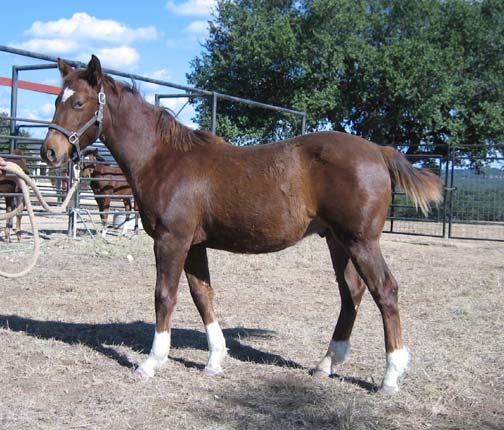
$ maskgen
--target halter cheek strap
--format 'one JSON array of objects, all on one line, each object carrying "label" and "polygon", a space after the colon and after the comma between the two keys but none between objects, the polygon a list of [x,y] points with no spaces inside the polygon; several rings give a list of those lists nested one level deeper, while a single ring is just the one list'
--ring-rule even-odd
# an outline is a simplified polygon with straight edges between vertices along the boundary
[{"label": "halter cheek strap", "polygon": [[65,135],[68,139],[69,143],[73,146],[74,150],[71,158],[74,163],[78,163],[81,159],[80,142],[80,137],[91,127],[96,124],[98,125],[97,135],[92,142],[96,141],[99,137],[102,131],[103,113],[106,102],[106,97],[102,84],[98,93],[98,108],[94,115],[77,131],[71,131],[55,123],[50,123],[47,128],[56,130]]}]

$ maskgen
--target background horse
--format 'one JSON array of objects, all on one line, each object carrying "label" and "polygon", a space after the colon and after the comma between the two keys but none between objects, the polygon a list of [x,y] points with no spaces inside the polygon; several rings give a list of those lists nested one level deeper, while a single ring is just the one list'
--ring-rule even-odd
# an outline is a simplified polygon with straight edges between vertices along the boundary
[{"label": "background horse", "polygon": [[[21,193],[21,189],[18,184],[16,176],[12,175],[8,175],[4,172],[0,170],[0,194],[6,194]],[[23,205],[23,196],[21,195],[17,196],[5,195],[6,212],[10,212],[15,208]],[[10,243],[11,242],[10,231],[12,227],[12,218],[6,219],[5,236],[5,240]],[[25,173],[28,173],[28,169],[25,160],[21,158],[15,158],[9,160],[22,168]],[[21,221],[22,215],[20,214],[16,216],[16,232],[17,240],[20,241],[21,235]],[[19,149],[15,149],[12,154],[18,156],[22,156],[23,152]]]},{"label": "background horse", "polygon": [[185,127],[164,109],[148,104],[134,88],[118,82],[103,73],[98,59],[93,55],[86,69],[78,71],[59,59],[58,65],[63,81],[62,91],[56,102],[56,112],[41,150],[42,158],[57,167],[74,155],[100,137],[126,175],[139,206],[144,228],[153,239],[157,273],[155,295],[156,325],[152,347],[149,355],[136,370],[137,374],[149,377],[169,359],[171,319],[176,304],[180,275],[185,270],[191,294],[204,323],[210,352],[205,372],[212,375],[222,372],[221,362],[226,354],[225,338],[215,316],[207,256],[207,247],[242,253],[262,253],[280,250],[293,245],[309,234],[316,233],[326,237],[341,296],[341,311],[327,352],[316,368],[315,375],[329,375],[335,372],[335,366],[346,359],[349,349],[349,339],[365,287],[369,290],[382,315],[387,365],[382,385],[384,392],[397,392],[399,378],[407,369],[409,357],[402,338],[398,301],[398,286],[381,253],[379,241],[390,201],[392,181],[400,186],[422,211],[428,212],[430,202],[442,199],[442,182],[431,172],[416,169],[396,149],[382,147],[355,136],[337,132],[318,132],[271,144],[248,147],[235,147],[208,133]]},{"label": "background horse", "polygon": [[[107,223],[112,197],[106,197],[108,196],[122,195],[126,197],[122,198],[126,213],[126,219],[123,226],[123,236],[127,232],[127,223],[130,219],[132,207],[131,201],[133,192],[122,171],[119,167],[104,163],[105,159],[95,150],[82,152],[86,160],[83,164],[82,176],[93,179],[90,182],[90,186],[95,196],[95,199],[99,208],[102,225],[102,237],[105,238],[107,231]],[[135,213],[135,221],[134,232],[138,233],[138,213]],[[138,206],[134,200],[133,207],[134,211],[138,211]]]}]

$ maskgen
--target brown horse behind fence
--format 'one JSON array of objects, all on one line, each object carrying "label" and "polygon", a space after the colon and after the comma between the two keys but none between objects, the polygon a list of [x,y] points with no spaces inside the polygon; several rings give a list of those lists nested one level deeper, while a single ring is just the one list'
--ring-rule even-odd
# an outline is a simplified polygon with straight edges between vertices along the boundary
[{"label": "brown horse behind fence", "polygon": [[409,355],[403,344],[398,303],[398,286],[381,253],[379,242],[390,200],[392,182],[401,186],[416,205],[426,212],[430,201],[439,201],[442,196],[441,180],[431,172],[415,169],[397,150],[381,147],[355,136],[337,132],[324,132],[305,135],[277,143],[250,147],[234,147],[209,133],[191,130],[177,122],[171,114],[144,101],[136,90],[103,74],[99,60],[94,55],[85,70],[75,70],[62,61],[57,62],[63,81],[63,89],[57,100],[55,114],[41,151],[43,158],[53,165],[60,165],[70,157],[77,157],[81,149],[100,137],[125,173],[139,206],[144,228],[153,239],[157,271],[155,295],[156,325],[151,352],[136,370],[139,375],[153,376],[156,369],[168,360],[172,314],[176,303],[181,271],[185,271],[192,296],[204,322],[210,351],[205,373],[214,374],[222,372],[221,362],[226,353],[225,340],[215,316],[207,258],[207,247],[245,253],[259,253],[276,251],[293,245],[308,234],[317,233],[326,237],[341,295],[341,311],[327,352],[316,368],[315,375],[329,375],[347,357],[351,332],[366,285],[381,312],[384,329],[387,366],[382,386],[385,392],[397,392],[399,378],[407,369]]},{"label": "brown horse behind fence", "polygon": [[[90,178],[90,186],[94,194],[100,213],[102,224],[102,237],[105,237],[107,232],[107,223],[112,197],[113,196],[124,196],[122,200],[126,211],[126,218],[123,229],[123,234],[125,234],[127,227],[127,222],[130,220],[132,207],[131,201],[133,192],[122,171],[119,167],[113,166],[106,164],[104,159],[96,150],[86,151],[82,154],[85,159],[83,164],[82,175],[84,177]],[[138,212],[135,215],[135,221],[134,232],[138,233]],[[139,211],[135,200],[133,206],[134,211]]]},{"label": "brown horse behind fence", "polygon": [[[17,179],[14,175],[6,175],[4,171],[0,171],[0,194],[8,194],[21,193],[21,190],[18,184]],[[11,212],[16,207],[23,205],[23,199],[22,195],[15,196],[9,195],[5,195],[6,213]],[[12,217],[6,220],[5,235],[5,240],[10,243],[11,242],[10,231],[12,227]],[[27,165],[24,159],[20,158],[16,158],[9,160],[22,168],[25,173],[28,173]],[[20,214],[16,216],[16,234],[18,242],[21,238],[21,221],[22,215]],[[22,156],[23,152],[17,148],[12,154],[18,156]]]}]

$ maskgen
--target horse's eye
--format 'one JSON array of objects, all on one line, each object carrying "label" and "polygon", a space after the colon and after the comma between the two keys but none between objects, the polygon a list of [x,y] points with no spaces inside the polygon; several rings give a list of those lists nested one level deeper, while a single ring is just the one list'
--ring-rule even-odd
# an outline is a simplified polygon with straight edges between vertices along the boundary
[{"label": "horse's eye", "polygon": [[78,109],[82,108],[83,106],[83,102],[82,102],[78,100],[73,102],[73,108]]}]

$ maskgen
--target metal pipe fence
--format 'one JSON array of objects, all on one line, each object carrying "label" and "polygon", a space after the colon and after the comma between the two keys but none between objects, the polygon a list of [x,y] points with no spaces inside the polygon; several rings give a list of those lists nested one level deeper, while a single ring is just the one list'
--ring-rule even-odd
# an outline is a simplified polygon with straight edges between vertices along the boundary
[{"label": "metal pipe fence", "polygon": [[[445,185],[444,201],[432,211],[426,219],[405,198],[401,190],[393,190],[392,199],[384,232],[452,238],[495,240],[504,241],[504,165],[503,146],[488,147],[478,156],[468,152],[470,145],[445,148],[438,154],[429,154],[428,146],[420,155],[408,156],[416,166],[428,166],[441,177]],[[39,155],[42,139],[31,137],[29,132],[46,128],[49,121],[17,117],[18,95],[17,84],[20,72],[56,68],[56,58],[0,45],[0,51],[47,61],[47,64],[12,66],[11,110],[9,116],[0,117],[0,156],[13,159],[18,158],[12,153],[13,149],[22,149],[24,153],[22,157],[27,163],[31,175],[37,182],[43,195],[51,205],[57,205],[63,200],[72,178],[71,164],[58,169],[48,168],[41,160]],[[210,98],[212,108],[211,121],[212,131],[216,131],[219,101],[238,102],[296,117],[301,119],[301,131],[306,132],[306,113],[219,93],[186,86],[110,69],[103,69],[109,74],[181,91],[179,94],[156,93],[154,101],[158,106],[163,98],[186,98],[203,97]],[[72,236],[77,230],[77,213],[81,209],[90,215],[113,214],[121,208],[121,200],[134,197],[130,195],[118,195],[94,194],[90,188],[93,178],[83,178],[72,207],[67,217],[67,231]],[[93,146],[105,160],[94,163],[117,165],[106,148],[99,142]],[[114,204],[110,211],[97,211],[96,198],[111,198]],[[86,64],[69,60],[70,64],[80,67]],[[125,179],[109,178],[111,182],[125,182]],[[42,216],[56,217],[43,211],[38,211]],[[88,226],[82,226],[88,232]]]},{"label": "metal pipe fence", "polygon": [[[51,169],[44,165],[39,155],[42,139],[36,139],[26,135],[28,130],[47,127],[49,121],[19,117],[18,113],[19,95],[18,87],[20,72],[37,71],[56,68],[57,58],[51,56],[0,45],[0,52],[47,61],[43,64],[23,65],[12,65],[10,115],[1,117],[6,124],[0,125],[0,129],[4,128],[9,131],[0,137],[0,156],[7,158],[12,157],[13,149],[22,149],[24,153],[23,158],[30,161],[29,169],[32,176],[37,182],[44,198],[48,200],[50,204],[56,205],[64,199],[69,184],[72,180],[73,170],[70,165],[57,169]],[[217,103],[218,99],[223,99],[246,103],[272,111],[298,116],[302,119],[303,131],[306,123],[306,113],[214,92],[182,85],[116,70],[104,68],[105,73],[129,79],[133,82],[141,82],[181,91],[172,97],[209,97],[213,100],[212,131],[216,130]],[[90,191],[90,184],[96,179],[90,178],[81,178],[81,182],[74,198],[73,208],[70,208],[68,218],[68,235],[73,235],[77,232],[76,224],[78,211],[82,209],[91,215],[104,215],[113,214],[119,209],[122,200],[134,197],[130,195],[117,195],[95,194]],[[96,164],[108,164],[112,166],[118,166],[108,151],[100,142],[94,146],[105,159],[104,163],[97,160]],[[113,203],[110,211],[104,211],[96,210],[96,198],[110,198]],[[86,67],[85,63],[69,60],[64,60],[75,67]],[[156,104],[162,99],[170,96],[160,94],[155,94]],[[106,178],[111,182],[126,182],[126,179],[112,178]],[[58,93],[47,86],[43,91],[52,94]],[[38,212],[44,215],[50,215],[42,211]],[[128,214],[137,214],[134,210]],[[26,132],[24,136],[22,130]]]},{"label": "metal pipe fence", "polygon": [[427,165],[442,178],[445,185],[444,199],[438,206],[434,207],[427,218],[423,218],[407,200],[402,192],[397,190],[393,191],[388,219],[384,232],[464,239],[504,241],[504,149],[502,145],[489,145],[478,147],[474,145],[461,145],[450,147],[438,148],[443,155],[422,153],[409,159],[418,166]]}]

